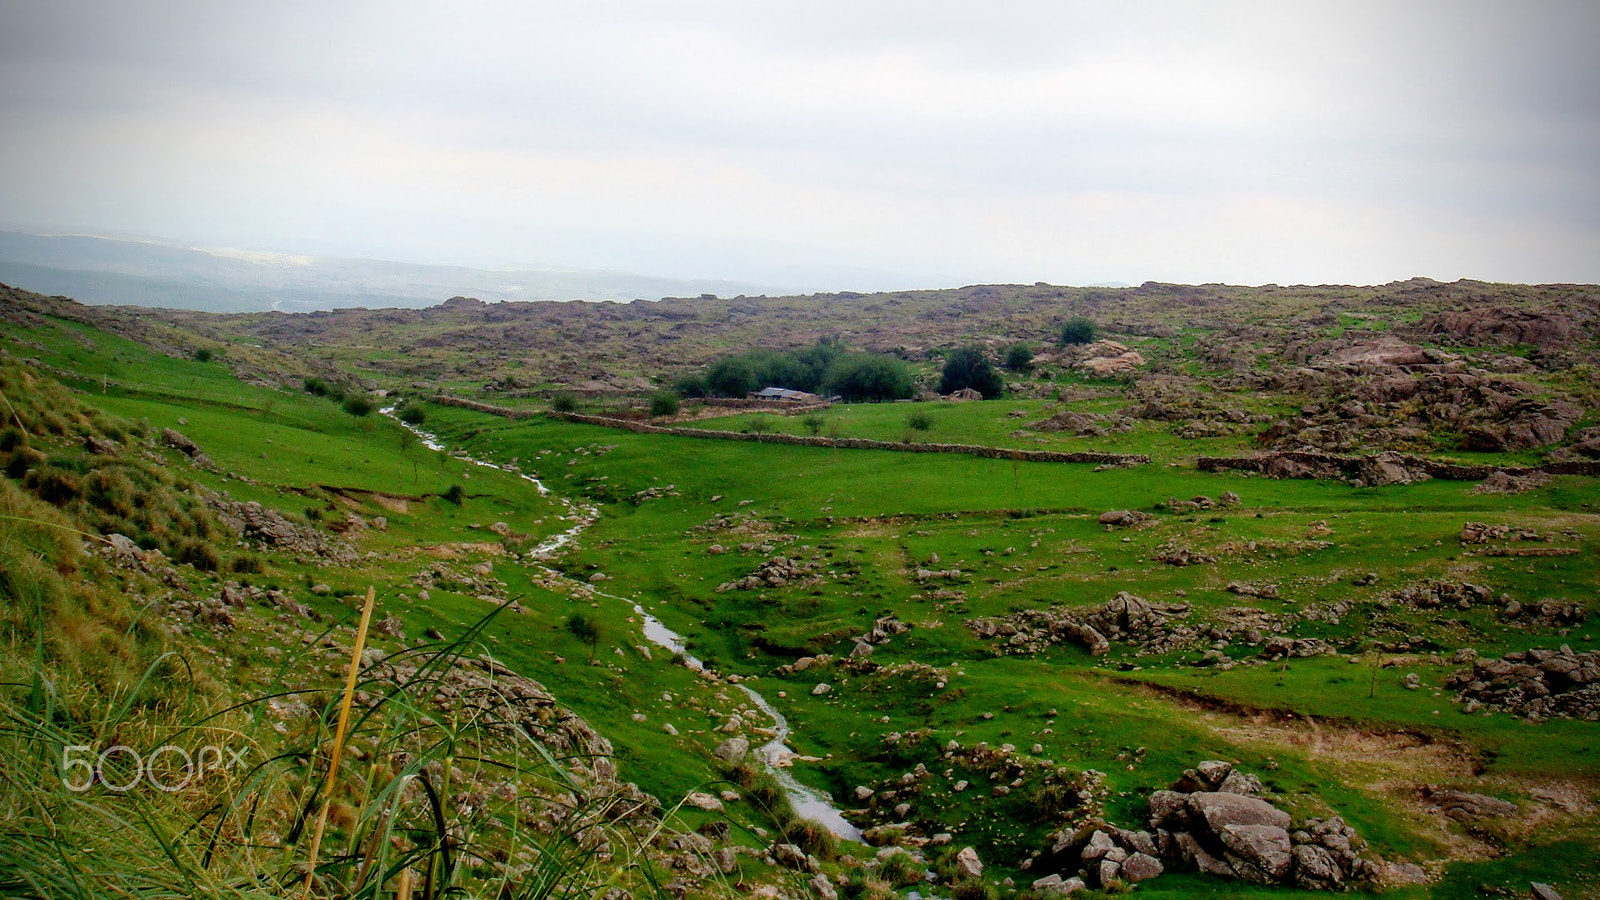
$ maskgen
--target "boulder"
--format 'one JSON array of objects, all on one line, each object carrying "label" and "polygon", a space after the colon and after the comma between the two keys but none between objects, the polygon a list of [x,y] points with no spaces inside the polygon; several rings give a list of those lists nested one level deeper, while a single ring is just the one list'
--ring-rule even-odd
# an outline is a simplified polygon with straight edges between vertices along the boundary
[{"label": "boulder", "polygon": [[1227,792],[1199,792],[1188,795],[1187,803],[1193,817],[1205,823],[1213,833],[1219,833],[1227,826],[1267,826],[1283,830],[1288,828],[1291,821],[1290,816],[1262,799]]},{"label": "boulder", "polygon": [[715,748],[714,755],[720,759],[730,764],[739,762],[749,753],[750,747],[749,740],[743,736],[735,736],[724,741]]},{"label": "boulder", "polygon": [[968,846],[960,850],[956,855],[954,861],[955,874],[958,881],[971,880],[981,877],[983,866],[974,847]]},{"label": "boulder", "polygon": [[[1266,883],[1279,882],[1288,875],[1293,863],[1290,835],[1285,827],[1270,825],[1230,825],[1221,826],[1216,832],[1227,852],[1226,857],[1241,877]],[[1283,814],[1286,826],[1288,816]]]},{"label": "boulder", "polygon": [[1132,883],[1142,882],[1159,876],[1164,870],[1162,863],[1152,855],[1139,852],[1131,855],[1121,864],[1120,873],[1122,880]]}]

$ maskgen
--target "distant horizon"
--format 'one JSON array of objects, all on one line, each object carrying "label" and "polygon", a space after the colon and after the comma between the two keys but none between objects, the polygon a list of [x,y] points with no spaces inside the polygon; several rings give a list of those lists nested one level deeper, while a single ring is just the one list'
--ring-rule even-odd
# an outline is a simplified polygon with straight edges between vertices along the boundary
[{"label": "distant horizon", "polygon": [[[677,281],[654,273],[591,269],[547,263],[512,264],[491,268],[452,262],[314,253],[263,245],[248,247],[226,246],[170,236],[122,232],[79,225],[53,227],[0,222],[0,233],[42,238],[80,238],[182,250],[266,265],[307,265],[317,262],[358,262],[442,270],[457,270],[496,274],[556,273],[582,275],[608,275]],[[1584,284],[1588,282],[1497,282],[1467,277],[1449,279],[1417,274],[1382,282],[1314,282],[1306,281],[1245,283],[1214,280],[1178,282],[1150,279],[1077,283],[1055,282],[1022,277],[984,281],[883,287],[751,285],[733,285],[723,289],[736,292],[699,291],[694,294],[712,294],[721,298],[798,296],[845,293],[891,293],[899,291],[953,290],[984,285],[1018,285],[1047,284],[1060,287],[1115,289],[1129,289],[1152,283],[1179,284],[1190,286],[1219,285],[1233,287],[1312,287],[1325,286],[1376,287],[1421,279],[1440,283],[1475,282],[1490,284]],[[461,293],[438,297],[430,303],[404,305],[406,309],[440,305],[457,295],[490,302],[656,302],[676,295],[594,298],[577,296],[567,299],[553,297],[477,296],[468,289]],[[73,297],[89,305],[111,305],[121,302]],[[729,281],[709,277],[682,281],[710,283]],[[13,284],[20,289],[37,290],[26,284]],[[298,312],[311,311],[311,307],[286,311]],[[126,305],[157,305],[129,301]],[[350,308],[338,305],[314,308]],[[104,272],[112,269],[79,269]]]}]

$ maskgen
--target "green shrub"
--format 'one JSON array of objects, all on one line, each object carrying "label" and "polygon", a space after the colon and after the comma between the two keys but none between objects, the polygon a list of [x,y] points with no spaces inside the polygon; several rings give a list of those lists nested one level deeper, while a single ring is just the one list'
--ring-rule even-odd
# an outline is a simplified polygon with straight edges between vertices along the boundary
[{"label": "green shrub", "polygon": [[27,473],[23,484],[38,497],[46,502],[59,507],[79,498],[82,494],[81,484],[77,474],[51,461],[46,465],[31,469]]},{"label": "green shrub", "polygon": [[742,357],[729,357],[714,362],[706,375],[707,390],[714,396],[738,398],[758,390],[764,386],[760,375],[749,359]]},{"label": "green shrub", "polygon": [[958,882],[952,885],[950,889],[950,900],[998,900],[999,894],[997,888],[994,884],[975,879]]},{"label": "green shrub", "polygon": [[562,392],[555,395],[551,401],[551,406],[555,411],[563,413],[570,413],[575,411],[577,407],[577,401],[574,395],[569,392]]},{"label": "green shrub", "polygon": [[967,346],[953,351],[947,359],[942,372],[939,393],[950,394],[969,388],[980,393],[984,399],[993,399],[1004,394],[1004,383],[981,348],[976,346]]},{"label": "green shrub", "polygon": [[26,435],[19,429],[13,426],[0,431],[0,452],[9,453],[26,446]]},{"label": "green shrub", "polygon": [[650,400],[650,414],[654,417],[676,416],[680,408],[680,400],[678,394],[668,391],[663,391],[653,395]]},{"label": "green shrub", "polygon": [[209,348],[202,347],[194,350],[193,357],[196,361],[203,363],[211,362],[215,356],[214,351]]},{"label": "green shrub", "polygon": [[598,621],[582,613],[574,613],[565,620],[564,626],[569,634],[589,647],[590,659],[594,658],[597,646],[603,635],[602,628]]},{"label": "green shrub", "polygon": [[1031,370],[1034,353],[1028,345],[1021,343],[1011,344],[1006,350],[1003,359],[1004,368],[1015,372],[1024,373]]},{"label": "green shrub", "polygon": [[675,379],[672,384],[673,390],[682,397],[689,398],[701,398],[709,395],[709,387],[705,377],[701,375],[687,375]]},{"label": "green shrub", "polygon": [[847,402],[875,402],[911,398],[914,394],[914,381],[905,364],[900,360],[881,355],[860,353],[841,356],[831,364],[823,381],[825,392],[839,396]]},{"label": "green shrub", "polygon": [[420,405],[412,403],[406,403],[396,413],[399,420],[414,427],[422,425],[426,419],[426,412]]},{"label": "green shrub", "polygon": [[30,447],[24,446],[14,451],[6,462],[5,471],[7,477],[19,481],[23,480],[30,470],[43,464],[47,458],[43,453]]},{"label": "green shrub", "polygon": [[1062,345],[1078,345],[1091,343],[1096,340],[1098,333],[1098,327],[1092,320],[1080,316],[1068,320],[1062,324],[1059,334],[1059,340]]},{"label": "green shrub", "polygon": [[372,399],[363,394],[352,394],[346,398],[342,404],[344,411],[353,416],[358,418],[367,416],[376,410],[376,405]]},{"label": "green shrub", "polygon": [[254,554],[240,554],[230,560],[228,566],[229,571],[238,574],[260,574],[263,570],[262,560]]},{"label": "green shrub", "polygon": [[931,429],[933,425],[933,420],[926,412],[920,411],[911,413],[907,418],[906,424],[909,429],[919,432],[925,432]]},{"label": "green shrub", "polygon": [[208,541],[188,540],[179,543],[174,554],[175,561],[189,565],[198,570],[210,572],[214,572],[222,567],[222,559],[217,550]]},{"label": "green shrub", "polygon": [[463,487],[458,484],[453,484],[441,495],[444,500],[460,507],[463,503],[465,498],[465,492]]},{"label": "green shrub", "polygon": [[823,825],[796,816],[786,825],[784,833],[789,842],[793,843],[808,853],[824,860],[831,860],[837,857],[839,848],[837,836]]},{"label": "green shrub", "polygon": [[897,888],[916,884],[925,880],[925,871],[907,852],[901,851],[892,854],[883,860],[878,870],[878,877]]},{"label": "green shrub", "polygon": [[328,384],[320,378],[312,377],[306,377],[303,382],[303,388],[305,392],[314,396],[323,397],[329,396],[330,392],[330,388]]}]

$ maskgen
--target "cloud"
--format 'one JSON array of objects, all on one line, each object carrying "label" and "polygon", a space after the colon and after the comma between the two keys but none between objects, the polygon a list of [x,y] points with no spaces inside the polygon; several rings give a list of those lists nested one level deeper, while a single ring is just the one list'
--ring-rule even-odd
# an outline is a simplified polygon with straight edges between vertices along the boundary
[{"label": "cloud", "polygon": [[470,263],[567,263],[769,281],[789,256],[825,287],[825,271],[876,267],[928,285],[961,279],[1367,281],[1421,274],[1529,280],[1598,280],[1600,68],[1589,48],[1600,33],[1600,11],[1586,3],[1009,3],[823,3],[675,3],[8,4],[0,7],[0,111],[26,139],[0,147],[0,201],[10,216],[275,247],[292,240],[357,243],[375,253]]}]

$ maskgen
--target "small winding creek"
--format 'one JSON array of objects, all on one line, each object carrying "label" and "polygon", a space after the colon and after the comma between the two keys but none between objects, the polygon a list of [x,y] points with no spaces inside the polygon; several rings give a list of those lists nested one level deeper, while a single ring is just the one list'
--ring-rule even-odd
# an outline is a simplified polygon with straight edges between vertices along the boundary
[{"label": "small winding creek", "polygon": [[[791,731],[787,719],[763,696],[743,682],[733,685],[745,694],[751,702],[774,722],[773,737],[755,750],[755,754],[780,784],[798,815],[823,826],[840,838],[859,841],[862,833],[843,817],[826,793],[809,787],[798,781],[788,767],[797,754],[786,744]],[[572,586],[577,593],[604,597],[629,604],[642,623],[643,636],[651,643],[673,654],[682,656],[688,668],[705,672],[704,664],[687,651],[683,636],[671,630],[634,599],[605,593],[548,566],[538,565],[541,571]],[[545,561],[574,544],[584,531],[599,518],[599,509],[557,496],[566,510],[563,518],[574,523],[571,527],[545,540],[533,548],[528,556]],[[509,472],[532,484],[541,495],[549,496],[553,493],[540,479],[510,466],[501,466],[446,447],[437,436],[395,418],[391,407],[380,411],[411,432],[428,448],[474,465]]]}]

